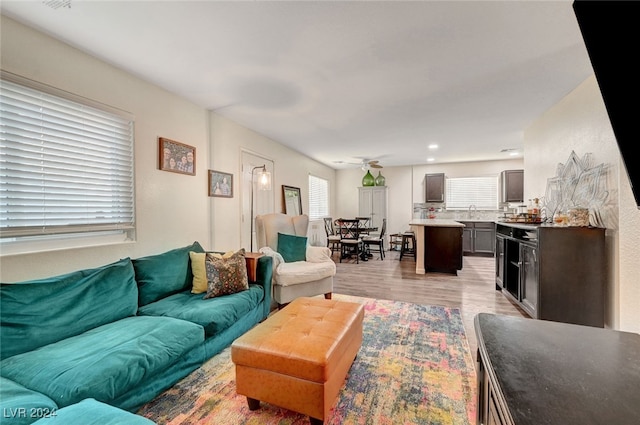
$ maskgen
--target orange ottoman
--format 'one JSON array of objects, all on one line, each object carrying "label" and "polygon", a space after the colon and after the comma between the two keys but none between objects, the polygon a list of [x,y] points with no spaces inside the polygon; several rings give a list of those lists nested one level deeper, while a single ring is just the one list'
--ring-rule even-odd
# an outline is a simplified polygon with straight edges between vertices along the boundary
[{"label": "orange ottoman", "polygon": [[333,405],[362,343],[362,325],[364,314],[364,307],[358,303],[303,297],[298,298],[234,341],[231,350],[232,360],[235,364],[237,393],[246,396],[250,410],[258,409],[261,401],[310,416],[311,423],[323,423]]}]

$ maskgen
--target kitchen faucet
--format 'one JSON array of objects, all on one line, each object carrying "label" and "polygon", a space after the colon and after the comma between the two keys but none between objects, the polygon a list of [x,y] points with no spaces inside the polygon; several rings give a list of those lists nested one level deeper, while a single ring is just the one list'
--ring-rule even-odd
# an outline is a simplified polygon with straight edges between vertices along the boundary
[{"label": "kitchen faucet", "polygon": [[469,218],[474,218],[475,216],[476,210],[476,206],[472,204],[472,205],[469,206],[468,211]]}]

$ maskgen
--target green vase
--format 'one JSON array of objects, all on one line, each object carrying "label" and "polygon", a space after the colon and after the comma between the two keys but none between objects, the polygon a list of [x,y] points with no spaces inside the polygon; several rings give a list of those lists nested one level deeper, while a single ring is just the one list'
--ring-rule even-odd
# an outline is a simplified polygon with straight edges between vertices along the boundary
[{"label": "green vase", "polygon": [[386,180],[384,176],[382,176],[380,170],[378,174],[378,175],[375,179],[375,185],[378,186],[385,186],[385,184]]},{"label": "green vase", "polygon": [[368,169],[368,171],[364,177],[363,176],[362,182],[362,186],[375,186],[375,179]]}]

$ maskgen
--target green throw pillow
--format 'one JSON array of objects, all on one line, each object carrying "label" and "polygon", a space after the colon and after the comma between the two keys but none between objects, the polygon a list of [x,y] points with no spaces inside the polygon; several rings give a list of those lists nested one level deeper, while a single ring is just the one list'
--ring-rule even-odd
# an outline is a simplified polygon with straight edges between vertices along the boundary
[{"label": "green throw pillow", "polygon": [[278,233],[278,239],[277,252],[281,254],[285,262],[305,261],[306,257],[307,237]]}]

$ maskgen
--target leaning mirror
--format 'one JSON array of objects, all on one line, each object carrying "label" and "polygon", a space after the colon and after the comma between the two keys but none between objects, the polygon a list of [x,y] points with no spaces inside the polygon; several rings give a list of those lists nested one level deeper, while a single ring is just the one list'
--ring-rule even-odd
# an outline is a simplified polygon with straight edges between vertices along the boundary
[{"label": "leaning mirror", "polygon": [[300,192],[300,188],[283,185],[282,187],[283,191],[283,198],[284,208],[285,214],[290,215],[302,215],[302,204]]}]

